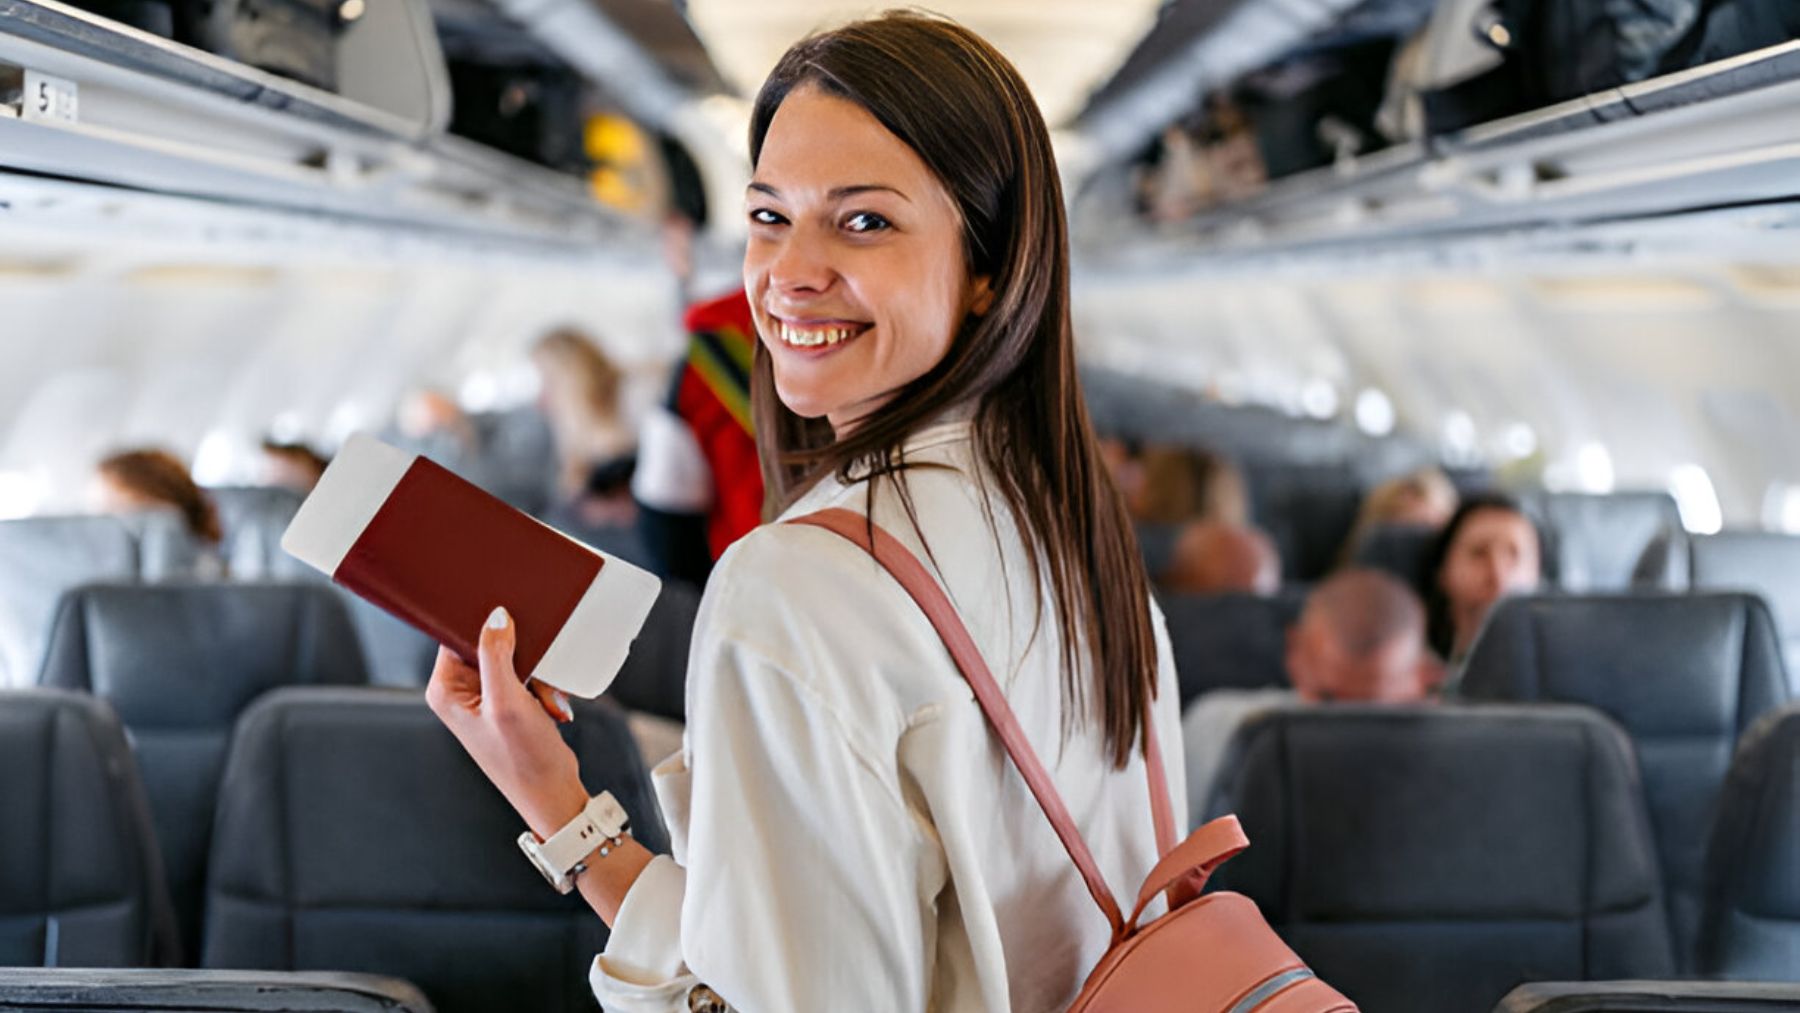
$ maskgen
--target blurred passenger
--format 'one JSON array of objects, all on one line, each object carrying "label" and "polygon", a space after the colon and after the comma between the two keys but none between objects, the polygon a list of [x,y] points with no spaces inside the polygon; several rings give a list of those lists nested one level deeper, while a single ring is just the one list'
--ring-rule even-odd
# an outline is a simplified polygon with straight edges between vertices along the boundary
[{"label": "blurred passenger", "polygon": [[181,459],[162,449],[138,448],[113,453],[96,464],[94,489],[95,505],[99,512],[127,516],[148,511],[170,511],[179,517],[194,546],[182,548],[177,555],[157,565],[175,568],[173,572],[208,579],[224,576],[225,568],[219,549],[224,532],[215,506],[195,482]]},{"label": "blurred passenger", "polygon": [[1265,533],[1249,526],[1214,520],[1203,520],[1184,527],[1176,539],[1170,565],[1162,575],[1161,584],[1166,590],[1179,593],[1217,593],[1236,592],[1271,596],[1279,589],[1281,577],[1280,557],[1274,543]]},{"label": "blurred passenger", "polygon": [[1302,614],[1287,634],[1286,670],[1293,689],[1215,690],[1190,703],[1183,720],[1191,818],[1196,826],[1204,820],[1217,775],[1236,729],[1254,716],[1285,705],[1348,702],[1382,704],[1413,704],[1429,699],[1442,681],[1443,667],[1425,646],[1426,612],[1417,595],[1397,578],[1374,569],[1351,569],[1327,579],[1310,594]]},{"label": "blurred passenger", "polygon": [[1537,526],[1516,500],[1503,494],[1485,493],[1466,499],[1445,527],[1436,544],[1431,558],[1430,645],[1449,661],[1451,672],[1458,672],[1491,609],[1504,596],[1537,590],[1541,580],[1542,541]]},{"label": "blurred passenger", "polygon": [[1457,509],[1459,496],[1453,483],[1439,468],[1424,469],[1379,483],[1366,496],[1340,554],[1340,565],[1353,564],[1357,552],[1373,530],[1383,526],[1411,526],[1435,531],[1441,530]]},{"label": "blurred passenger", "polygon": [[310,493],[317,484],[329,463],[328,459],[306,444],[265,439],[261,444],[260,484],[289,489],[303,495]]},{"label": "blurred passenger", "polygon": [[462,470],[475,460],[480,449],[480,441],[473,425],[456,401],[440,390],[425,388],[411,392],[402,400],[397,413],[396,421],[401,443],[454,471]]},{"label": "blurred passenger", "polygon": [[1217,521],[1233,525],[1248,524],[1249,511],[1246,486],[1240,471],[1228,458],[1210,451],[1167,445],[1154,445],[1146,448],[1140,460],[1141,480],[1128,504],[1137,520],[1153,524],[1179,525],[1198,520]]},{"label": "blurred passenger", "polygon": [[1142,448],[1135,441],[1115,436],[1100,437],[1099,443],[1101,455],[1109,473],[1128,506],[1137,502],[1141,494],[1144,477],[1143,473]]},{"label": "blurred passenger", "polygon": [[690,307],[683,317],[690,341],[664,404],[645,417],[632,491],[638,504],[640,533],[655,569],[664,576],[702,584],[725,549],[761,522],[764,508],[763,475],[757,452],[749,391],[757,335],[745,292],[741,291]]},{"label": "blurred passenger", "polygon": [[557,455],[557,487],[560,501],[579,504],[588,497],[597,476],[602,486],[615,485],[622,472],[628,484],[630,471],[625,462],[635,463],[635,438],[620,409],[621,372],[588,336],[574,329],[557,329],[536,341],[530,356],[540,378],[539,407],[549,424]]}]

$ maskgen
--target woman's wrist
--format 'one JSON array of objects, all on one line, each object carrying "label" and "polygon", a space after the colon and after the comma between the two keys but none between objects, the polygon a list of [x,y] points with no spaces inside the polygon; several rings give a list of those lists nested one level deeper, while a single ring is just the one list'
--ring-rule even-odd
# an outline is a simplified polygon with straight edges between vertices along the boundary
[{"label": "woman's wrist", "polygon": [[586,790],[579,780],[544,786],[541,790],[534,790],[529,798],[522,798],[514,807],[531,831],[542,840],[549,838],[578,816],[586,806],[589,798]]}]

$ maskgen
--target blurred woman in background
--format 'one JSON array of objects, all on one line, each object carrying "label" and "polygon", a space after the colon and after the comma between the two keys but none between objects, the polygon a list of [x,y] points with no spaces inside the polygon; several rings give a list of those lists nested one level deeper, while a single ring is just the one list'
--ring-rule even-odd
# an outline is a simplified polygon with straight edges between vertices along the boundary
[{"label": "blurred woman in background", "polygon": [[1432,646],[1448,661],[1452,672],[1459,670],[1492,608],[1505,596],[1536,591],[1541,581],[1542,540],[1536,525],[1516,500],[1503,494],[1487,493],[1467,498],[1445,527],[1435,546],[1430,567],[1430,638]]}]

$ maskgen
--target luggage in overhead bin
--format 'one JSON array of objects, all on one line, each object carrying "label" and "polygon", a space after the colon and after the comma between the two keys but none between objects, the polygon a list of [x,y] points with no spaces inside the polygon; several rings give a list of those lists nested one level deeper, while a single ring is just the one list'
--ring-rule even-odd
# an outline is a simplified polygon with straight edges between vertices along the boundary
[{"label": "luggage in overhead bin", "polygon": [[361,14],[365,0],[178,0],[177,38],[227,58],[316,87],[336,91],[338,81],[338,41]]},{"label": "luggage in overhead bin", "polygon": [[1792,0],[1704,0],[1700,24],[1684,45],[1671,54],[1671,70],[1697,66],[1795,40],[1800,38],[1800,4]]},{"label": "luggage in overhead bin", "polygon": [[450,132],[548,167],[580,174],[592,168],[584,150],[582,79],[568,69],[540,64],[480,62],[452,54],[448,63],[454,99]]}]

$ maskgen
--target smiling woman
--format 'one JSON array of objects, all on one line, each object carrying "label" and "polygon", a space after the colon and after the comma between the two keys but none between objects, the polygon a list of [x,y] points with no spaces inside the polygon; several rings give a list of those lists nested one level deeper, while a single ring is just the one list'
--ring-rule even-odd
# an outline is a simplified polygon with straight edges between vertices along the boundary
[{"label": "smiling woman", "polygon": [[654,772],[674,854],[654,857],[624,834],[609,796],[591,802],[550,719],[564,710],[554,696],[535,701],[512,674],[512,623],[502,611],[484,634],[479,672],[443,654],[428,694],[438,712],[540,838],[563,834],[600,847],[557,869],[614,928],[591,979],[606,1009],[667,1013],[728,1003],[747,1011],[1065,1009],[1112,939],[1114,892],[1142,883],[1181,820],[1181,765],[1163,774],[1156,744],[1175,754],[1180,738],[1173,665],[1119,495],[1107,477],[1079,393],[1069,324],[1067,227],[1047,130],[1018,74],[990,45],[953,22],[897,13],[818,35],[791,48],[758,96],[752,123],[745,284],[759,336],[752,391],[771,519],[798,521],[832,509],[893,533],[958,605],[974,648],[1004,680],[1003,704],[1035,753],[1051,758],[1052,787],[1095,852],[1080,872],[1013,765],[927,615],[852,542],[802,523],[765,524],[726,552],[709,580],[690,655],[685,748]]}]

